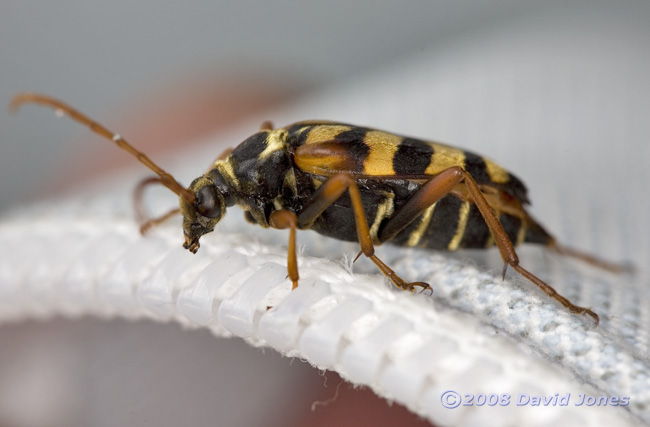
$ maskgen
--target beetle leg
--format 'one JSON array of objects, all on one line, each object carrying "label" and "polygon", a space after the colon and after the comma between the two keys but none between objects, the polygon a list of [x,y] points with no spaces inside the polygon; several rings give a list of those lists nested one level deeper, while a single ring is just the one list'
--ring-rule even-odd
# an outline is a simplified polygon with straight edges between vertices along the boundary
[{"label": "beetle leg", "polygon": [[229,147],[223,151],[215,161],[215,162],[218,160],[223,160],[229,156],[232,152],[234,149],[233,147]]},{"label": "beetle leg", "polygon": [[298,221],[295,213],[289,210],[281,209],[271,213],[269,220],[270,225],[274,228],[279,229],[284,229],[289,228],[290,230],[287,261],[288,267],[288,276],[292,282],[292,289],[295,289],[298,285],[299,278],[296,251],[296,230]]},{"label": "beetle leg", "polygon": [[142,235],[146,235],[150,229],[166,221],[170,218],[181,213],[180,208],[175,208],[160,216],[161,217],[153,218],[149,219],[140,225],[140,232]]},{"label": "beetle leg", "polygon": [[549,248],[562,255],[575,258],[598,268],[614,273],[635,273],[635,266],[631,264],[623,264],[610,262],[572,248],[559,245],[555,242],[552,242]]},{"label": "beetle leg", "polygon": [[359,190],[354,179],[349,174],[341,173],[331,177],[319,188],[310,201],[304,208],[298,217],[298,228],[309,228],[314,221],[347,190],[351,199],[357,232],[357,236],[361,247],[361,252],[373,261],[384,275],[390,279],[397,287],[412,291],[416,287],[420,287],[424,290],[432,290],[427,283],[421,282],[409,283],[400,278],[397,274],[374,254],[374,247],[370,234]]},{"label": "beetle leg", "polygon": [[215,165],[218,161],[226,159],[232,152],[234,149],[233,147],[229,147],[224,150],[211,164],[209,170],[208,168],[208,173],[213,167],[214,169]]},{"label": "beetle leg", "polygon": [[180,213],[180,209],[178,208],[173,209],[158,218],[149,218],[144,209],[143,202],[143,192],[146,187],[153,184],[162,184],[162,179],[158,177],[148,177],[139,182],[134,191],[134,204],[137,221],[140,225],[140,233],[144,235],[153,227],[165,221],[175,215]]},{"label": "beetle leg", "polygon": [[260,130],[273,130],[273,124],[271,121],[267,120],[263,122],[260,127]]},{"label": "beetle leg", "polygon": [[379,241],[386,242],[393,238],[428,208],[450,192],[458,184],[464,184],[491,232],[504,262],[504,277],[507,266],[511,266],[514,270],[537,286],[546,294],[560,303],[570,311],[577,314],[585,314],[593,318],[598,325],[599,317],[590,309],[574,305],[567,299],[559,294],[549,285],[519,265],[519,260],[513,245],[498,218],[481,191],[478,185],[471,175],[461,167],[453,166],[445,170],[433,177],[402,206],[385,225],[379,233]]}]

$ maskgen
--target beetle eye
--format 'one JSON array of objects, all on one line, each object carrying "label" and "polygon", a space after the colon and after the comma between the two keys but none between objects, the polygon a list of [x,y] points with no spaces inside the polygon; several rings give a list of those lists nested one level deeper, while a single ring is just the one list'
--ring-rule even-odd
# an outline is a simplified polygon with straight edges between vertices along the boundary
[{"label": "beetle eye", "polygon": [[195,206],[197,213],[205,217],[214,218],[221,216],[221,205],[218,197],[216,193],[217,189],[213,186],[203,186],[196,194]]}]

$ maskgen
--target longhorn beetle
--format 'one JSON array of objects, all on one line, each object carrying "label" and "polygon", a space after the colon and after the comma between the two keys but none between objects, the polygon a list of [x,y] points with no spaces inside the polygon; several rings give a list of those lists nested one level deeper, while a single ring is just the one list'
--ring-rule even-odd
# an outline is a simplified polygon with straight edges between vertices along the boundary
[{"label": "longhorn beetle", "polygon": [[25,103],[41,104],[50,107],[109,139],[134,156],[158,176],[143,181],[137,188],[136,195],[141,195],[144,187],[152,183],[161,183],[180,197],[180,207],[159,218],[144,221],[141,227],[143,233],[150,227],[178,213],[183,215],[184,247],[194,253],[198,250],[200,237],[212,231],[228,208],[236,204],[243,209],[248,220],[265,228],[289,229],[288,274],[295,290],[299,279],[295,245],[295,229],[309,229],[336,239],[359,242],[362,254],[368,257],[393,284],[404,290],[432,290],[425,282],[407,283],[375,255],[374,246],[383,243],[454,251],[460,248],[484,248],[496,245],[504,262],[503,276],[509,266],[573,313],[589,315],[597,324],[599,319],[592,310],[574,305],[539,278],[520,266],[514,246],[521,243],[541,244],[562,254],[572,256],[610,271],[622,271],[622,267],[559,245],[525,210],[524,205],[529,203],[525,186],[519,179],[494,162],[476,154],[443,144],[404,137],[373,129],[326,121],[304,121],[274,130],[269,122],[263,124],[261,130],[218,158],[204,175],[196,179],[186,188],[123,138],[62,102],[44,95],[23,92],[13,99],[9,108],[15,110]]}]

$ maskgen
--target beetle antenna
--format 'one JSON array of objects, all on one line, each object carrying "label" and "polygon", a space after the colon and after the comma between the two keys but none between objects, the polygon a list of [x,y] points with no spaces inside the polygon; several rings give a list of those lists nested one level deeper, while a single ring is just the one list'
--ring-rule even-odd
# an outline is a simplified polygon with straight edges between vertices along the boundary
[{"label": "beetle antenna", "polygon": [[154,163],[148,156],[134,147],[117,133],[112,132],[103,126],[73,108],[58,100],[45,95],[25,92],[17,95],[12,99],[9,107],[10,111],[17,111],[23,104],[30,103],[43,105],[54,109],[58,116],[67,115],[73,120],[84,125],[96,133],[107,139],[112,140],[117,145],[135,157],[143,164],[157,174],[161,178],[160,182],[169,189],[189,203],[195,202],[195,194],[183,186],[178,182],[167,172]]}]

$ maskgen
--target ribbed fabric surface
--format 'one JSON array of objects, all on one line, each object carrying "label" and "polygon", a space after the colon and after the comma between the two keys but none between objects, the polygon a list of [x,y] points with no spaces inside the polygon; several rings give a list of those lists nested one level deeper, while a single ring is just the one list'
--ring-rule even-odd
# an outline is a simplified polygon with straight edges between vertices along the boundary
[{"label": "ribbed fabric surface", "polygon": [[[446,409],[441,402],[454,403],[444,392],[470,393],[500,402],[490,409],[496,418],[490,425],[549,425],[569,419],[588,424],[621,423],[622,411],[608,407],[574,407],[580,396],[631,396],[629,411],[643,417],[648,399],[647,363],[603,328],[592,328],[582,318],[571,316],[542,296],[480,271],[476,267],[436,254],[421,255],[392,250],[383,251],[387,257],[401,257],[394,267],[430,281],[436,290],[435,298],[405,293],[391,288],[380,275],[352,274],[345,265],[318,257],[301,257],[301,285],[292,293],[286,275],[285,253],[282,246],[259,242],[251,235],[220,233],[208,237],[196,256],[181,248],[176,227],[162,226],[153,237],[140,238],[129,220],[97,221],[88,218],[72,221],[52,214],[36,218],[37,226],[29,227],[21,220],[6,220],[0,230],[1,259],[0,312],[4,321],[63,315],[122,316],[131,319],[147,318],[209,328],[218,336],[238,336],[257,346],[268,346],[288,355],[302,358],[320,369],[334,369],[352,383],[369,386],[382,396],[402,403],[414,412],[444,425],[469,424],[484,417],[485,408],[477,405]],[[571,405],[513,410],[526,396],[553,396],[557,393],[571,395]],[[320,238],[311,232],[300,240],[317,248]],[[565,370],[558,369],[548,358],[557,360]],[[507,335],[518,337],[528,351]],[[543,417],[531,416],[543,411]]]}]

